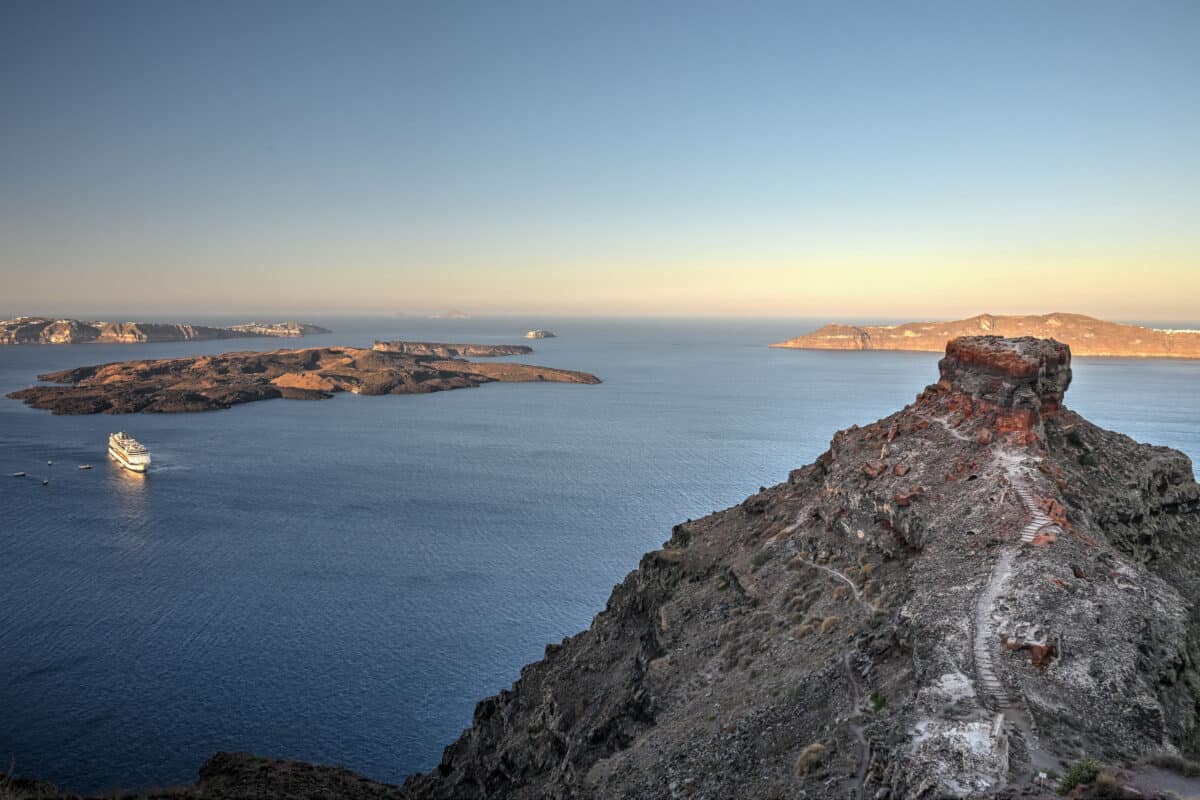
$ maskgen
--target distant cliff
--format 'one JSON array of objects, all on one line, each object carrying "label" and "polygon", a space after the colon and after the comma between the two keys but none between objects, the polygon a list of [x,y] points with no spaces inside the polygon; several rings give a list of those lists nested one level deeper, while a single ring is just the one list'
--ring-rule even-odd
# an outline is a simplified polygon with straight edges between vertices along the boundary
[{"label": "distant cliff", "polygon": [[308,335],[324,334],[332,332],[330,330],[313,324],[290,321],[275,323],[261,323],[253,322],[229,326],[228,329],[240,333],[255,335],[288,338],[296,338]]},{"label": "distant cliff", "polygon": [[533,352],[532,348],[522,345],[459,344],[407,341],[375,341],[372,350],[417,356],[431,356],[445,358],[492,357],[529,354]]},{"label": "distant cliff", "polygon": [[999,316],[987,314],[950,322],[915,322],[892,326],[856,326],[841,324],[827,325],[811,333],[769,346],[776,348],[835,350],[896,350],[941,352],[949,340],[957,337],[985,334],[1013,337],[1030,336],[1054,339],[1068,345],[1076,356],[1200,358],[1200,331],[1156,329],[1110,322],[1079,314],[1055,313],[1041,316]]},{"label": "distant cliff", "polygon": [[331,332],[319,326],[299,322],[251,323],[221,327],[168,323],[84,321],[75,319],[34,317],[19,317],[15,319],[0,321],[0,345],[33,344],[119,343],[123,344],[237,338],[256,336],[279,337],[292,337]]}]

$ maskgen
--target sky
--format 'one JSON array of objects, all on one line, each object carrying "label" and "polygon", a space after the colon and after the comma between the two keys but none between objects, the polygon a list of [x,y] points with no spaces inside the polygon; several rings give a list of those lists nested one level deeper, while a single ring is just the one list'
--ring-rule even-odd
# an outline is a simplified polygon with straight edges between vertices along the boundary
[{"label": "sky", "polygon": [[0,5],[0,312],[33,314],[430,311],[943,318],[982,313],[1083,312],[1116,319],[1197,319],[1200,310],[1200,2],[667,2],[186,2],[106,3],[8,0]]}]

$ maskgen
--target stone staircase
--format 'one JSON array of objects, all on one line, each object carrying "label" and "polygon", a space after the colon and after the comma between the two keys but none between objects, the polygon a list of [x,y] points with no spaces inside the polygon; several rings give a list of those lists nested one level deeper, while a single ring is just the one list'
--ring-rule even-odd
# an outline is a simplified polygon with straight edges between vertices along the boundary
[{"label": "stone staircase", "polygon": [[1039,507],[1033,494],[1031,483],[1026,475],[1014,469],[1009,469],[1008,474],[1011,482],[1026,511],[1030,514],[1030,519],[1020,531],[1020,541],[1024,544],[1031,544],[1039,532],[1049,528],[1057,532],[1061,531],[1058,525],[1048,516]]},{"label": "stone staircase", "polygon": [[993,658],[997,637],[992,617],[993,609],[1010,574],[1014,550],[1009,547],[1002,550],[993,567],[987,583],[976,599],[973,623],[974,632],[973,651],[978,690],[997,711],[1003,712],[1013,706],[1013,701],[996,673]]}]

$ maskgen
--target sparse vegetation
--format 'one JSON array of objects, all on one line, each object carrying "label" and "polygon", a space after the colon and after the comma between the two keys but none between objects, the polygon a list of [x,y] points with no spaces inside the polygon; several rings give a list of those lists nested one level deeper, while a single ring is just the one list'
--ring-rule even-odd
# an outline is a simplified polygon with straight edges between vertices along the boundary
[{"label": "sparse vegetation", "polygon": [[772,551],[764,549],[757,552],[752,558],[751,564],[754,569],[757,569],[761,567],[771,560],[775,556]]},{"label": "sparse vegetation", "polygon": [[821,633],[826,633],[833,629],[841,621],[841,617],[837,616],[830,616],[823,619],[820,626]]},{"label": "sparse vegetation", "polygon": [[714,582],[716,588],[720,592],[724,592],[728,590],[730,585],[728,579],[723,575],[717,575]]},{"label": "sparse vegetation", "polygon": [[804,748],[797,758],[794,769],[797,777],[802,777],[818,770],[823,766],[826,749],[824,745],[818,742],[813,742]]},{"label": "sparse vegetation", "polygon": [[835,601],[841,601],[847,598],[851,592],[849,587],[843,584],[836,587],[831,595]]},{"label": "sparse vegetation", "polygon": [[880,692],[873,692],[869,697],[873,712],[878,713],[886,706],[887,702],[886,698]]},{"label": "sparse vegetation", "polygon": [[1059,795],[1066,795],[1077,786],[1094,783],[1101,772],[1101,764],[1093,759],[1084,759],[1073,764],[1060,779],[1057,791]]},{"label": "sparse vegetation", "polygon": [[815,625],[806,623],[800,625],[794,629],[794,634],[798,637],[803,637],[813,633],[816,629]]},{"label": "sparse vegetation", "polygon": [[1176,754],[1170,753],[1161,753],[1153,756],[1149,759],[1149,763],[1185,777],[1193,778],[1200,777],[1200,764]]}]

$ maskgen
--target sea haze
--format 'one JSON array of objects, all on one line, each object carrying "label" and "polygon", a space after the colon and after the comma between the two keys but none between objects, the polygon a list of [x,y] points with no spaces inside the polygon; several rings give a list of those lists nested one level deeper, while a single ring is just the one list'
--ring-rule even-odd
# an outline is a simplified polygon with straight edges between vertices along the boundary
[{"label": "sea haze", "polygon": [[[424,396],[338,397],[324,402],[268,401],[203,414],[57,417],[0,399],[0,766],[83,791],[192,782],[202,760],[219,749],[342,764],[384,782],[430,767],[470,719],[475,701],[508,686],[545,646],[585,627],[642,552],[662,544],[674,524],[733,504],[819,455],[836,429],[871,422],[903,406],[937,376],[934,353],[844,353],[769,349],[764,345],[813,329],[819,320],[723,321],[519,319],[393,319],[315,320],[337,332],[296,341],[248,340],[142,345],[0,347],[0,394],[30,385],[40,372],[107,361],[333,344],[369,345],[375,337],[462,342],[518,342],[529,327],[549,327],[561,338],[533,342],[532,363],[594,372],[606,382],[599,386],[500,384]],[[1200,361],[1077,359],[1068,405],[1103,426],[1200,456],[1200,427],[1195,420]],[[105,459],[106,436],[127,429],[149,446],[156,461],[145,479],[122,472]]]}]

